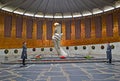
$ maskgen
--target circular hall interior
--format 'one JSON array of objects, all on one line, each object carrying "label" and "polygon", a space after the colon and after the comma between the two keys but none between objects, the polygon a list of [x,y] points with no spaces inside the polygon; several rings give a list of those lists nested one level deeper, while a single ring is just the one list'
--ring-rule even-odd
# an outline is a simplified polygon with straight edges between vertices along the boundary
[{"label": "circular hall interior", "polygon": [[54,44],[52,38],[52,37],[54,33],[55,27],[54,23],[60,23],[61,25],[62,36],[60,44],[64,51],[67,52],[70,57],[81,56],[92,55],[90,56],[101,58],[106,57],[106,43],[109,42],[113,48],[112,51],[114,60],[115,59],[119,59],[120,53],[119,55],[120,41],[120,1],[118,0],[0,0],[0,57],[0,62],[1,62],[5,61],[3,57],[8,57],[9,61],[10,60],[20,59],[20,57],[22,50],[22,44],[25,40],[27,42],[28,54],[28,59],[30,59],[37,56],[38,55],[42,55],[48,57],[52,57],[57,56],[57,52],[54,48]]}]

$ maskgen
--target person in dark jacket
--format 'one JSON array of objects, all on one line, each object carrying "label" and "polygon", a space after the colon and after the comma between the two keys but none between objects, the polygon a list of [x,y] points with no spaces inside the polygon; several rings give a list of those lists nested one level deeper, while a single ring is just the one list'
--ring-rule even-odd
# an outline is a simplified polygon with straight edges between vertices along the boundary
[{"label": "person in dark jacket", "polygon": [[26,42],[23,42],[22,51],[21,57],[23,66],[25,66],[25,59],[27,59],[27,49]]},{"label": "person in dark jacket", "polygon": [[112,56],[110,43],[108,43],[107,46],[107,50],[106,51],[108,63],[112,63]]}]

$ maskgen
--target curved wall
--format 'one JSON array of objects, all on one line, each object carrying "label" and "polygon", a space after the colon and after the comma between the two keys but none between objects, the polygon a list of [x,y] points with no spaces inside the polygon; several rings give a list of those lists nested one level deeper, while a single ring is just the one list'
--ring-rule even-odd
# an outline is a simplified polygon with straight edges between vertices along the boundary
[{"label": "curved wall", "polygon": [[1,49],[16,48],[21,48],[22,44],[23,41],[27,41],[27,46],[30,48],[49,47],[53,47],[53,43],[51,38],[54,31],[54,25],[52,25],[56,22],[60,22],[62,25],[62,29],[63,35],[61,45],[64,46],[74,46],[79,45],[96,44],[100,44],[108,42],[119,42],[120,40],[120,10],[118,9],[116,10],[115,10],[101,14],[90,16],[82,18],[70,19],[42,19],[29,17],[17,15],[15,14],[2,11],[0,11],[0,47]]},{"label": "curved wall", "polygon": [[[87,55],[94,56],[92,57],[99,58],[106,58],[106,54],[107,44],[91,44],[93,45],[89,45],[73,46],[63,47],[63,49],[67,54],[68,52],[68,56],[73,57],[83,57]],[[45,47],[43,51],[42,49],[44,48],[36,48],[33,52],[33,48],[28,48],[27,52],[28,54],[28,59],[30,59],[34,58],[38,55],[40,55],[44,57],[58,57],[58,55],[55,49],[51,47],[49,48],[50,47],[46,47],[46,49]],[[5,49],[0,49],[0,62],[9,61],[7,60],[12,61],[16,59],[17,59],[17,60],[21,58],[22,49],[21,48],[16,50],[18,50],[18,51],[17,53],[13,52],[17,49],[13,48],[15,49],[8,49],[8,53],[6,54],[4,53]],[[114,43],[109,44],[113,46],[114,46],[112,50],[112,54],[113,60],[119,60],[120,58],[120,53],[119,55],[120,51],[119,49],[120,47],[120,42],[116,42]],[[94,50],[93,48],[94,46]],[[84,48],[85,47],[87,48]],[[102,48],[103,47],[105,48]],[[78,49],[75,49],[76,48]],[[53,50],[50,50],[51,49]],[[6,58],[7,57],[9,58]]]}]

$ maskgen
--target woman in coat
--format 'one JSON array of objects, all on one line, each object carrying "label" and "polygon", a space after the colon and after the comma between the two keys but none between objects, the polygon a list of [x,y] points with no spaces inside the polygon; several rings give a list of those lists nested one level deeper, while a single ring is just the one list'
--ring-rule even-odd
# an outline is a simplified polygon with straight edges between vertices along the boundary
[{"label": "woman in coat", "polygon": [[27,59],[27,51],[26,42],[23,42],[22,51],[21,57],[23,66],[25,66],[25,59]]}]

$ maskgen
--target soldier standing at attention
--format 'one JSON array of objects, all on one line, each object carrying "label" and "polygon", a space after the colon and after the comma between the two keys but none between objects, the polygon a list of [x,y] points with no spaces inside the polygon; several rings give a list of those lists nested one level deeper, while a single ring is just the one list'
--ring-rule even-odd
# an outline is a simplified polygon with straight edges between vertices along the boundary
[{"label": "soldier standing at attention", "polygon": [[27,49],[26,42],[23,42],[22,51],[21,57],[23,66],[25,66],[25,59],[27,59]]},{"label": "soldier standing at attention", "polygon": [[112,56],[110,43],[108,41],[107,46],[107,50],[106,51],[108,63],[110,63],[111,65],[112,61]]}]

